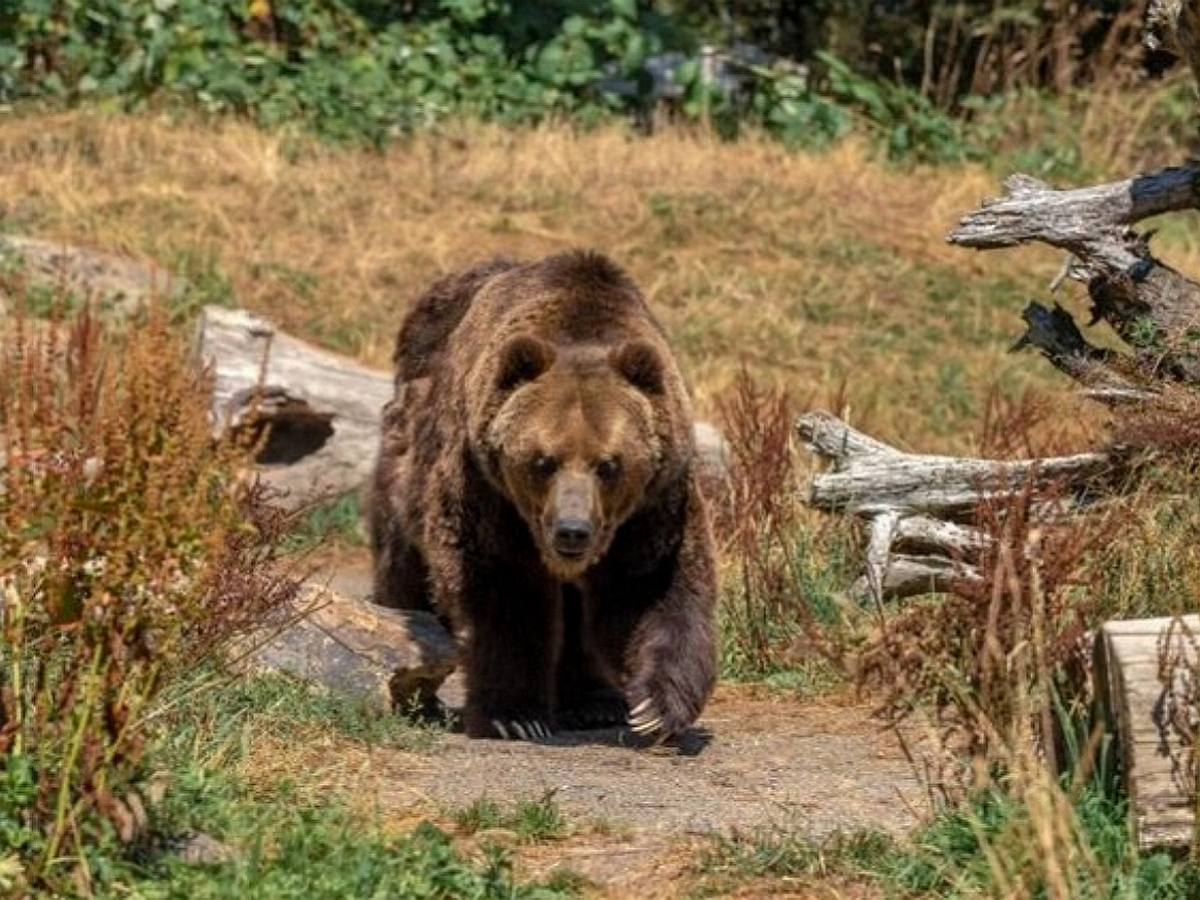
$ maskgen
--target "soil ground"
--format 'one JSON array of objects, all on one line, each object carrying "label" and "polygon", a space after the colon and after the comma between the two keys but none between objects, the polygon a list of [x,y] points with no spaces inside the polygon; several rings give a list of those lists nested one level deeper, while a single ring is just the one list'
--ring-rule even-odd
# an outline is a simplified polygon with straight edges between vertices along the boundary
[{"label": "soil ground", "polygon": [[[848,694],[804,702],[778,689],[722,683],[692,733],[676,748],[638,748],[626,729],[563,733],[543,744],[468,739],[460,733],[444,734],[428,752],[396,752],[374,762],[379,780],[378,810],[393,819],[427,816],[439,820],[485,796],[506,804],[551,796],[569,822],[571,837],[565,841],[515,848],[519,869],[537,877],[563,866],[589,878],[604,897],[677,897],[683,874],[710,836],[738,836],[764,828],[823,838],[841,830],[880,829],[899,834],[915,826],[925,810],[924,795],[895,737],[871,719],[870,708]],[[347,594],[364,594],[366,568],[343,562],[331,586]],[[853,887],[848,892],[782,893],[772,890],[762,896],[861,896]],[[462,693],[453,675],[442,694],[452,706]]]}]

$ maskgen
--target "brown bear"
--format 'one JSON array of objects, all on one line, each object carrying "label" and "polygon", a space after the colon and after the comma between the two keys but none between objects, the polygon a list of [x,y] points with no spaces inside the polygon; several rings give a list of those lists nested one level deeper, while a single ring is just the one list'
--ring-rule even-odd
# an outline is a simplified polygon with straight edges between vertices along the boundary
[{"label": "brown bear", "polygon": [[630,277],[596,252],[571,251],[526,264],[500,258],[436,282],[407,314],[396,341],[396,395],[385,409],[383,435],[369,505],[377,603],[438,611],[460,636],[466,680],[465,729],[470,737],[546,738],[556,728],[600,727],[628,722],[636,733],[676,738],[694,722],[711,692],[717,671],[714,626],[716,575],[707,512],[696,485],[694,435],[686,387],[664,335]]}]

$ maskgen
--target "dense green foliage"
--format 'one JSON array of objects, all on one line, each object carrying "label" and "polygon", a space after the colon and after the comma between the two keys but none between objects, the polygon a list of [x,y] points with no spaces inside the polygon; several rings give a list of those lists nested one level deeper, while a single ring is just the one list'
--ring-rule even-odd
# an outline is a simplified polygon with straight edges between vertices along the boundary
[{"label": "dense green foliage", "polygon": [[621,77],[639,72],[647,55],[659,49],[658,20],[641,12],[633,1],[527,4],[517,9],[502,0],[442,0],[410,18],[385,13],[385,4],[344,0],[302,0],[292,3],[191,0],[8,0],[0,5],[0,101],[35,100],[73,103],[91,99],[133,107],[150,102],[183,102],[208,112],[245,114],[269,127],[303,122],[332,138],[365,138],[376,142],[452,113],[513,122],[527,122],[559,114],[591,118],[621,105],[595,86],[604,73]]},{"label": "dense green foliage", "polygon": [[[455,115],[519,124],[563,117],[586,124],[614,114],[634,115],[646,123],[658,95],[648,62],[655,60],[678,94],[670,106],[677,117],[711,123],[728,138],[747,125],[766,128],[794,146],[819,147],[846,132],[853,117],[866,121],[892,157],[947,161],[983,155],[979,142],[965,139],[962,118],[972,110],[972,98],[1020,87],[1065,89],[1134,58],[1140,22],[1114,3],[1095,4],[1085,15],[1061,1],[894,2],[866,16],[867,3],[742,2],[718,5],[639,0],[448,0],[396,4],[363,0],[0,0],[0,103],[74,104],[94,101],[130,109],[150,104],[248,116],[266,127],[309,127],[328,138],[378,143]],[[731,48],[746,40],[765,50],[774,63],[739,58],[723,63],[722,74],[705,73],[701,43]]]}]

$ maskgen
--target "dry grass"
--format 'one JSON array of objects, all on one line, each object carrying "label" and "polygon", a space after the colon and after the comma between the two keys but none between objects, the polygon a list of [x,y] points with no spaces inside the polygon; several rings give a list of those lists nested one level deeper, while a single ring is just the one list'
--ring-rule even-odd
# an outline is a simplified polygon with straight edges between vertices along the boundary
[{"label": "dry grass", "polygon": [[798,155],[764,139],[728,144],[682,130],[636,139],[617,127],[581,134],[560,126],[518,133],[464,126],[427,134],[382,153],[352,152],[286,142],[244,126],[77,113],[0,121],[0,192],[4,229],[150,258],[199,278],[215,271],[228,278],[234,301],[277,319],[285,328],[385,367],[402,309],[433,276],[496,252],[532,256],[576,245],[597,246],[631,269],[668,327],[696,387],[699,411],[707,416],[744,363],[764,386],[786,386],[803,402],[825,402],[842,387],[851,416],[891,440],[925,449],[970,450],[969,433],[994,382],[1007,393],[1061,382],[1042,362],[1004,352],[1019,331],[1018,312],[1030,296],[1041,295],[1061,262],[1051,250],[974,254],[946,246],[944,237],[963,213],[997,190],[995,178],[979,169],[889,170],[871,162],[861,146],[848,142],[822,155]]}]

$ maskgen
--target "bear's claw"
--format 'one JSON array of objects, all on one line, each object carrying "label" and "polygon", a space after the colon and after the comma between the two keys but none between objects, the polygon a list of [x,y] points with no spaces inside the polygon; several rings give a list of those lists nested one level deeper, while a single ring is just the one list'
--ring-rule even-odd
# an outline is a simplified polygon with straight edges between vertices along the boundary
[{"label": "bear's claw", "polygon": [[541,740],[546,740],[552,737],[552,732],[545,724],[537,720],[506,720],[492,719],[491,724],[499,737],[505,740],[520,740],[524,741]]},{"label": "bear's claw", "polygon": [[646,698],[631,710],[628,721],[631,729],[637,734],[646,735],[656,732],[662,727],[663,721],[662,717],[655,709],[652,698]]}]

